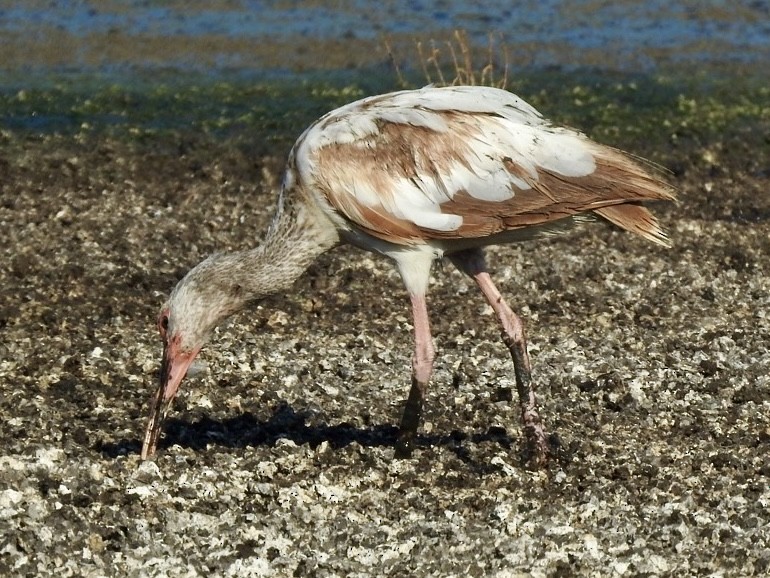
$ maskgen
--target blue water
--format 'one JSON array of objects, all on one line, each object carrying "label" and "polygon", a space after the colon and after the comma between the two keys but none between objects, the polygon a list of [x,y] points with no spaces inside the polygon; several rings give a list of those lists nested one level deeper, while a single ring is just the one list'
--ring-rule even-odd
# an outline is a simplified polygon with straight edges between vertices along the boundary
[{"label": "blue water", "polygon": [[[300,46],[304,40],[357,38],[377,42],[389,35],[410,35],[423,40],[461,27],[475,43],[484,43],[490,32],[497,33],[512,50],[530,49],[532,66],[579,65],[582,51],[605,51],[613,67],[653,69],[662,62],[726,63],[732,62],[765,64],[770,54],[770,2],[761,0],[695,0],[675,2],[668,0],[618,1],[582,0],[570,1],[544,0],[466,2],[468,0],[412,0],[404,2],[351,0],[322,3],[294,0],[268,2],[253,0],[226,0],[211,2],[166,2],[147,0],[106,0],[101,2],[83,0],[21,3],[0,2],[0,46],[12,33],[28,42],[31,50],[48,29],[63,32],[75,39],[118,31],[126,36],[187,37],[193,40],[208,35],[255,40],[268,43],[276,39],[290,38]],[[223,67],[249,67],[240,54],[217,54],[216,63]],[[195,67],[195,62],[175,54],[164,64],[174,67]],[[84,66],[74,54],[72,66]],[[99,66],[109,67],[108,60]]]}]

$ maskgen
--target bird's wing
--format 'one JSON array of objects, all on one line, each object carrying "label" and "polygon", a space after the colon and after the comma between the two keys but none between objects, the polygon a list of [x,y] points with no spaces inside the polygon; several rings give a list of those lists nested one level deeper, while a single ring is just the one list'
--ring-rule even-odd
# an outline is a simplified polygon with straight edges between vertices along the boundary
[{"label": "bird's wing", "polygon": [[295,146],[291,160],[302,181],[321,193],[334,209],[367,233],[397,244],[410,244],[432,239],[480,238],[509,230],[543,224],[583,212],[628,202],[671,197],[666,187],[623,154],[593,142],[577,131],[554,127],[532,107],[507,91],[480,87],[446,87],[407,91],[368,98],[332,111],[308,129]]}]

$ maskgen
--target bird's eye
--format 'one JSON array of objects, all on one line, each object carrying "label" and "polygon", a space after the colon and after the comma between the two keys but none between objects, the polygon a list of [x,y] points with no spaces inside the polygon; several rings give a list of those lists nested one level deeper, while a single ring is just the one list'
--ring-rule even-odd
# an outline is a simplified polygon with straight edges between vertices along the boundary
[{"label": "bird's eye", "polygon": [[166,312],[162,312],[158,319],[158,329],[161,336],[165,339],[167,332],[169,324],[169,317]]}]

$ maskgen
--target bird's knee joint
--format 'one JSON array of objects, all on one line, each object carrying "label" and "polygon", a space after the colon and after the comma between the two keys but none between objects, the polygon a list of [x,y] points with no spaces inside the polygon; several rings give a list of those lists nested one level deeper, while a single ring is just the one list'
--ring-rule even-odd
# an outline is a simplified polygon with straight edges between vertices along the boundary
[{"label": "bird's knee joint", "polygon": [[425,348],[421,348],[416,351],[413,360],[413,369],[419,380],[427,380],[431,374],[435,358],[435,349],[431,346]]}]

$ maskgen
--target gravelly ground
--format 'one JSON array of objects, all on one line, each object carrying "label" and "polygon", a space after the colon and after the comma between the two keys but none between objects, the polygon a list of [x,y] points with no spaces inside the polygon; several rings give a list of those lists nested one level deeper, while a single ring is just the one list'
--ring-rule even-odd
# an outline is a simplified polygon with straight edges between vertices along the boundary
[{"label": "gravelly ground", "polygon": [[754,137],[699,145],[690,150],[657,151],[658,160],[676,165],[672,180],[681,191],[682,203],[657,208],[676,245],[667,251],[597,223],[545,242],[493,249],[489,256],[500,285],[527,321],[544,418],[562,440],[566,459],[539,473],[519,466],[517,413],[505,396],[513,381],[512,368],[490,312],[472,286],[448,265],[436,273],[430,298],[439,359],[419,451],[413,461],[393,461],[394,433],[408,385],[411,340],[408,305],[397,275],[383,260],[344,248],[321,259],[297,284],[295,294],[271,299],[221,328],[202,356],[208,367],[186,381],[156,461],[140,463],[137,452],[160,353],[153,320],[164,295],[190,266],[214,250],[251,246],[270,217],[280,158],[254,158],[249,151],[220,142],[162,141],[141,146],[99,135],[88,138],[3,134],[0,158],[0,329],[0,436],[0,575],[118,576],[279,575],[609,576],[762,575],[770,570],[770,387],[769,174],[767,126],[756,126]]}]

